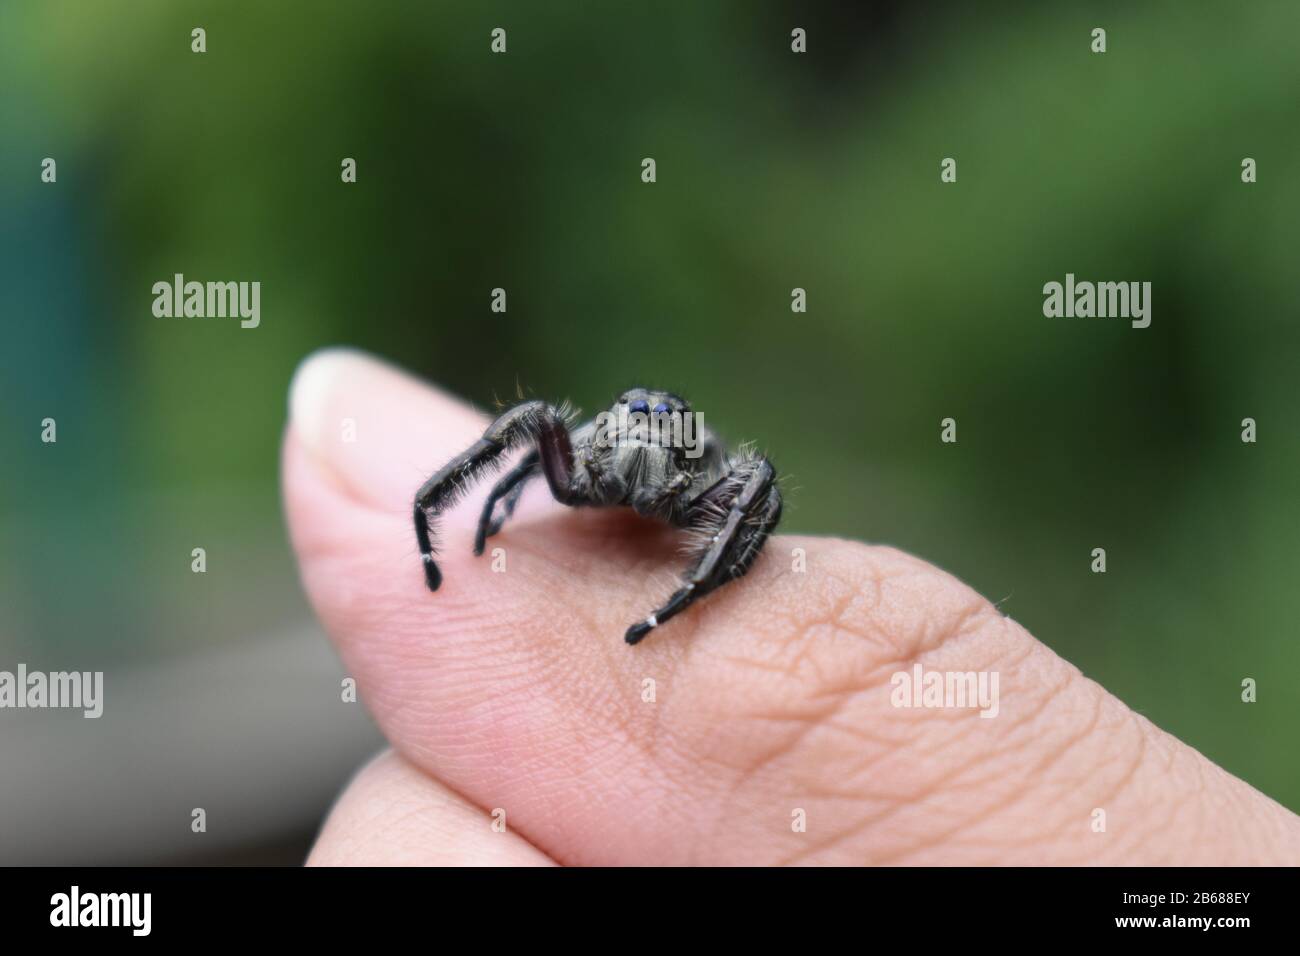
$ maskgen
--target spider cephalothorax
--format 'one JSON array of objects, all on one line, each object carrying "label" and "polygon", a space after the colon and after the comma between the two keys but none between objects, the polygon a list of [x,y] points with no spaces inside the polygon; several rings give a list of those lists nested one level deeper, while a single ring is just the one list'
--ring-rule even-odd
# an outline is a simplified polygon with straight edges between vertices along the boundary
[{"label": "spider cephalothorax", "polygon": [[[782,501],[771,463],[745,449],[731,455],[685,401],[669,392],[633,387],[592,421],[573,427],[568,414],[542,401],[525,401],[500,414],[476,444],[450,461],[421,487],[415,498],[414,523],[429,590],[438,590],[442,577],[433,557],[431,530],[436,520],[484,470],[494,466],[512,449],[532,446],[516,466],[496,483],[484,504],[475,539],[474,554],[481,554],[487,537],[496,534],[513,511],[528,479],[544,474],[554,499],[566,505],[630,506],[640,513],[693,531],[692,561],[681,585],[658,610],[628,629],[624,638],[631,645],[707,593],[747,572],[781,515]],[[499,501],[502,513],[493,515]]]}]

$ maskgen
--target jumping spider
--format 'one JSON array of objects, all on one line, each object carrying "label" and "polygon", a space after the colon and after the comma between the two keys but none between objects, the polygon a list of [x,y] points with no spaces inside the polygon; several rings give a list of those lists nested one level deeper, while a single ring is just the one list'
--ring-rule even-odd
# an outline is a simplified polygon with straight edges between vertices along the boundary
[{"label": "jumping spider", "polygon": [[[681,585],[657,611],[627,629],[624,640],[633,645],[701,597],[747,572],[781,516],[782,500],[771,463],[745,448],[731,455],[682,398],[664,391],[634,388],[621,395],[610,411],[574,428],[569,414],[542,401],[524,401],[501,414],[471,448],[452,459],[420,488],[414,502],[414,524],[429,589],[436,592],[443,578],[434,560],[431,527],[477,477],[514,448],[533,446],[517,465],[497,482],[487,497],[477,528],[473,553],[481,555],[487,538],[497,533],[514,510],[528,480],[544,474],[554,499],[565,505],[626,506],[692,532],[691,565]],[[695,432],[694,444],[681,436]],[[493,516],[499,501],[502,512]]]}]

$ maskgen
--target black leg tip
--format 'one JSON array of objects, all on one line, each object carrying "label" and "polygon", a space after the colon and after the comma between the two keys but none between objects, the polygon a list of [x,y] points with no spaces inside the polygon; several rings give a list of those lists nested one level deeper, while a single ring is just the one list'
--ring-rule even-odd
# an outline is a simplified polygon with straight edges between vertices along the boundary
[{"label": "black leg tip", "polygon": [[646,621],[640,622],[628,628],[625,634],[625,640],[627,644],[634,645],[641,641],[657,624],[651,619]]},{"label": "black leg tip", "polygon": [[432,592],[438,590],[442,581],[442,575],[436,564],[431,556],[426,555],[424,558],[424,565],[426,577],[426,582],[428,589]]}]

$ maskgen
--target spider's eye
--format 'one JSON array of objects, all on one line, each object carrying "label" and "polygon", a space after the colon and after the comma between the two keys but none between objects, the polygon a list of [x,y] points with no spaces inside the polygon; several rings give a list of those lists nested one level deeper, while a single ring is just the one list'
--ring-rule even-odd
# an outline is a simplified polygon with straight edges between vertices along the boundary
[{"label": "spider's eye", "polygon": [[649,406],[647,401],[643,399],[639,399],[629,404],[629,411],[632,413],[640,413],[647,414],[649,411]]},{"label": "spider's eye", "polygon": [[657,415],[668,413],[672,411],[671,407],[666,403],[661,402],[654,407],[653,413]]}]

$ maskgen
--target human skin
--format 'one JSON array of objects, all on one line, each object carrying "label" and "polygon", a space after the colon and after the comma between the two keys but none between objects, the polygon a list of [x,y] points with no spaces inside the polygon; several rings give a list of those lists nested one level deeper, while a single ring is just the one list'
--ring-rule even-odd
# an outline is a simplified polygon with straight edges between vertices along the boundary
[{"label": "human skin", "polygon": [[[1300,863],[1300,818],[1136,714],[953,576],[899,550],[822,537],[774,535],[752,570],[630,648],[621,635],[669,593],[683,565],[680,533],[620,509],[567,509],[551,501],[540,480],[481,558],[470,545],[486,482],[441,521],[441,590],[427,591],[411,525],[411,501],[423,478],[479,438],[489,419],[463,402],[357,352],[331,349],[308,358],[295,375],[283,452],[284,504],[305,590],[391,748],[360,771],[336,804],[309,858],[311,864],[701,865],[1286,864]],[[997,716],[983,719],[976,708],[895,707],[890,678],[919,662],[926,671],[998,672]],[[504,549],[505,571],[491,570],[495,547]],[[806,552],[806,571],[794,570],[795,548]],[[344,441],[346,419],[355,424],[355,440]]]}]

